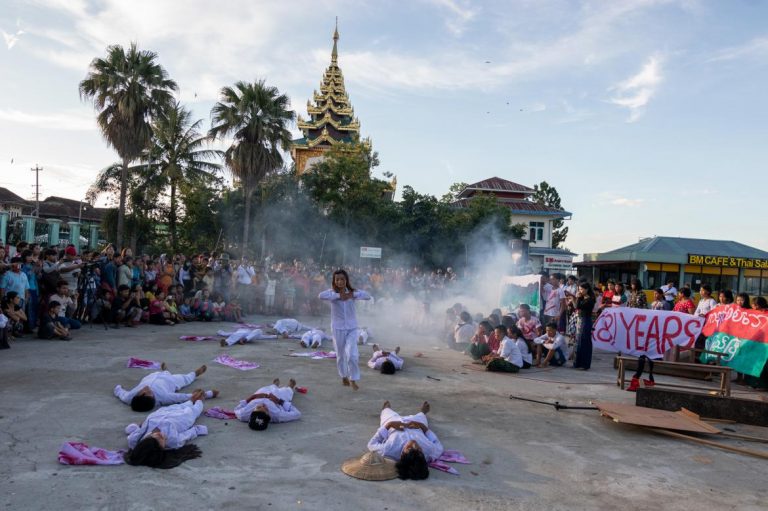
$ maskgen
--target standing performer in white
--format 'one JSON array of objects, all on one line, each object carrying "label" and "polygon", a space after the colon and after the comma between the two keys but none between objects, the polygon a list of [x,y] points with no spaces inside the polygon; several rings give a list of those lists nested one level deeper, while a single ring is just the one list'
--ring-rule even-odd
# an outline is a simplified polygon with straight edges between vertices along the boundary
[{"label": "standing performer in white", "polygon": [[331,325],[335,350],[337,355],[337,369],[343,385],[347,386],[351,385],[354,390],[358,390],[357,382],[360,378],[359,363],[359,355],[357,346],[358,336],[358,327],[355,306],[355,300],[368,300],[372,298],[366,291],[356,290],[351,286],[347,272],[341,269],[334,272],[332,280],[332,288],[319,294],[319,299],[331,301]]}]

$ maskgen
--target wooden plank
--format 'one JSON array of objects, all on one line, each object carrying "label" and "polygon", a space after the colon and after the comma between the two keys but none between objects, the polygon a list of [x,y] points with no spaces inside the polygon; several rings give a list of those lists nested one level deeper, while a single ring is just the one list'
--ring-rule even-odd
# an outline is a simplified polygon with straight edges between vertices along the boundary
[{"label": "wooden plank", "polygon": [[768,452],[756,451],[727,445],[722,443],[709,440],[671,431],[665,429],[649,428],[650,430],[663,435],[679,438],[705,445],[752,456],[768,459]]},{"label": "wooden plank", "polygon": [[601,414],[610,418],[616,422],[655,428],[660,428],[699,433],[714,434],[722,433],[719,429],[683,413],[673,412],[611,402],[597,402],[593,404],[600,410]]},{"label": "wooden plank", "polygon": [[744,424],[768,427],[768,402],[761,401],[756,399],[747,399],[740,397],[723,397],[697,392],[675,390],[657,386],[652,388],[639,388],[636,394],[635,404],[639,406],[670,411],[675,411],[685,408],[693,411],[703,418],[733,421]]}]

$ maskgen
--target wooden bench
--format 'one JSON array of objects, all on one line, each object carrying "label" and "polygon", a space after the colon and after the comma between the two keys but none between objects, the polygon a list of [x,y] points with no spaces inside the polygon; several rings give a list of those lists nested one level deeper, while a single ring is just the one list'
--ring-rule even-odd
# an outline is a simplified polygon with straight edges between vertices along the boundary
[{"label": "wooden bench", "polygon": [[[653,361],[655,373],[657,368],[663,369],[667,369],[683,370],[687,373],[698,374],[709,380],[715,375],[719,375],[720,379],[719,395],[726,397],[730,397],[731,391],[731,368],[726,366],[700,364],[680,362],[660,361]],[[619,356],[616,357],[618,373],[617,378],[617,384],[623,391],[625,384],[625,371],[631,369],[627,366],[634,362],[635,371],[637,366],[637,358]],[[697,386],[655,382],[657,386],[674,387],[702,391],[706,391],[709,389]]]}]

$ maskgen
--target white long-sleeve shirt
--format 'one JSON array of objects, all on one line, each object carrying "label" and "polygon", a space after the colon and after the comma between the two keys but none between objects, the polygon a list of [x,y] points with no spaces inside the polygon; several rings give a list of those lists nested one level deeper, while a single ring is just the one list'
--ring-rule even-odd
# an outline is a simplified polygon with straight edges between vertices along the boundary
[{"label": "white long-sleeve shirt", "polygon": [[521,352],[515,340],[514,340],[506,336],[501,341],[498,353],[501,358],[518,367],[522,368],[523,364],[523,360]]},{"label": "white long-sleeve shirt", "polygon": [[293,390],[289,387],[280,387],[273,384],[258,389],[255,394],[272,394],[284,401],[282,405],[279,405],[267,398],[258,398],[247,402],[243,400],[235,407],[234,412],[238,419],[244,422],[249,422],[251,413],[259,406],[263,405],[267,408],[272,422],[280,423],[298,420],[301,416],[300,411],[292,405]]},{"label": "white long-sleeve shirt", "polygon": [[371,299],[371,295],[365,291],[361,290],[355,290],[353,294],[353,299],[341,300],[341,295],[332,289],[329,289],[319,294],[319,299],[331,301],[331,327],[336,330],[349,330],[358,328],[354,300],[367,300]]},{"label": "white long-sleeve shirt", "polygon": [[532,364],[533,362],[532,355],[529,350],[528,345],[524,338],[520,337],[515,342],[521,354],[522,360],[527,363]]},{"label": "white long-sleeve shirt", "polygon": [[373,353],[372,358],[368,361],[367,365],[373,369],[380,370],[382,365],[385,360],[390,360],[394,365],[397,370],[401,370],[404,362],[402,358],[395,354],[396,353],[390,352],[386,357],[382,357],[383,350],[380,350]]},{"label": "white long-sleeve shirt", "polygon": [[[124,390],[121,385],[117,385],[114,389],[114,395],[126,404],[130,404],[135,395],[146,386],[150,388],[155,398],[156,406],[163,406],[177,403],[181,403],[190,399],[191,393],[182,393],[176,392],[181,388],[195,380],[193,372],[186,375],[174,375],[167,371],[161,371],[152,373],[143,378],[138,385],[129,391]],[[190,380],[190,374],[193,376]]]},{"label": "white long-sleeve shirt", "polygon": [[321,345],[322,341],[330,338],[327,335],[323,330],[319,329],[313,329],[304,333],[301,338],[301,342],[307,346],[317,345]]},{"label": "white long-sleeve shirt", "polygon": [[312,328],[302,324],[298,320],[291,318],[279,319],[281,320],[276,321],[273,328],[281,334],[294,333],[299,332],[303,330],[309,330]]},{"label": "white long-sleeve shirt", "polygon": [[129,447],[133,448],[145,437],[157,429],[162,432],[166,439],[166,449],[176,449],[181,447],[187,442],[199,436],[207,434],[207,428],[201,425],[195,426],[195,422],[203,410],[203,400],[194,403],[190,401],[160,408],[148,416],[141,425],[131,424],[125,428]]},{"label": "white long-sleeve shirt", "polygon": [[[403,449],[409,441],[415,440],[421,448],[426,459],[430,462],[440,457],[444,451],[442,444],[432,430],[428,429],[426,434],[420,429],[405,428],[404,430],[390,429],[381,426],[369,442],[367,447],[369,451],[376,452],[386,457],[396,460],[400,459]],[[418,414],[414,416],[397,417],[392,418],[404,423],[416,422],[425,423],[417,419],[424,414]]]}]

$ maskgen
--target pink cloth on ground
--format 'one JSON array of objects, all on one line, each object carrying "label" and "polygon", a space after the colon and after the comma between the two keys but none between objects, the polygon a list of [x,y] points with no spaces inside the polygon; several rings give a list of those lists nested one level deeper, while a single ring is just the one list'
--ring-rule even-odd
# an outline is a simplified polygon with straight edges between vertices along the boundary
[{"label": "pink cloth on ground", "polygon": [[205,416],[217,419],[224,419],[222,420],[231,419],[235,419],[237,418],[234,411],[225,409],[220,407],[214,407],[207,409],[204,413]]},{"label": "pink cloth on ground", "polygon": [[223,365],[234,368],[240,370],[249,370],[258,368],[261,366],[255,362],[251,362],[243,360],[236,359],[226,354],[223,354],[216,357],[213,361]]},{"label": "pink cloth on ground", "polygon": [[200,336],[184,335],[179,337],[180,340],[189,341],[203,341],[214,340],[217,338],[213,336]]},{"label": "pink cloth on ground", "polygon": [[154,369],[158,370],[161,369],[161,362],[141,359],[132,357],[128,359],[127,367],[130,368]]},{"label": "pink cloth on ground", "polygon": [[447,450],[436,460],[432,461],[429,465],[430,467],[440,471],[446,472],[453,475],[460,475],[456,469],[446,464],[449,463],[470,464],[470,463],[461,452],[453,450]]},{"label": "pink cloth on ground", "polygon": [[299,357],[310,357],[315,360],[322,359],[336,359],[336,353],[332,351],[331,352],[319,351],[314,352],[295,352],[290,354],[290,356]]},{"label": "pink cloth on ground", "polygon": [[125,463],[123,457],[124,451],[109,451],[101,448],[91,447],[84,443],[78,442],[66,442],[61,445],[58,455],[58,459],[61,464],[70,465],[117,465]]}]

